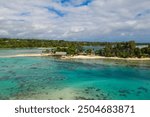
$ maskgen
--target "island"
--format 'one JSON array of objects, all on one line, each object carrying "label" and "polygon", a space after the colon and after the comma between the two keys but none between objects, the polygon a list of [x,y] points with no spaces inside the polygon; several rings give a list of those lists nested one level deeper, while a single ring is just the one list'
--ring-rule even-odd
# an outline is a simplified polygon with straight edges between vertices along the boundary
[{"label": "island", "polygon": [[[57,56],[61,58],[62,59],[106,59],[125,60],[150,60],[150,44],[148,43],[136,43],[135,41],[123,42],[78,42],[59,40],[48,40],[22,39],[0,39],[0,48],[45,48],[45,50],[43,50],[41,54],[20,54],[13,56],[9,56],[7,57],[12,57],[31,56]],[[94,48],[96,47],[100,47],[102,48],[96,49]]]}]

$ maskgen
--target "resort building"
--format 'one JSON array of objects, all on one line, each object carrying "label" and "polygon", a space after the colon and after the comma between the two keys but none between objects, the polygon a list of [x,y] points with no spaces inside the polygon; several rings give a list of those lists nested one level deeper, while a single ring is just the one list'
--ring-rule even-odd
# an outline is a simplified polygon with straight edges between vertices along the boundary
[{"label": "resort building", "polygon": [[142,49],[143,48],[147,48],[149,46],[147,45],[138,45],[135,47]]},{"label": "resort building", "polygon": [[67,52],[56,52],[55,55],[58,56],[63,56],[67,55]]}]

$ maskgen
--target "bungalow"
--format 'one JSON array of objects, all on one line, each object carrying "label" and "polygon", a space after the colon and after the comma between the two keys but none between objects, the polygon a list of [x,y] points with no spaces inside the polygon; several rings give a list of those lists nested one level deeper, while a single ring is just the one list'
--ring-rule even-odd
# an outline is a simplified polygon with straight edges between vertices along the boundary
[{"label": "bungalow", "polygon": [[136,47],[140,49],[145,48],[149,47],[147,46],[149,45],[137,45]]},{"label": "bungalow", "polygon": [[67,52],[56,52],[55,55],[58,56],[63,56],[67,55]]}]

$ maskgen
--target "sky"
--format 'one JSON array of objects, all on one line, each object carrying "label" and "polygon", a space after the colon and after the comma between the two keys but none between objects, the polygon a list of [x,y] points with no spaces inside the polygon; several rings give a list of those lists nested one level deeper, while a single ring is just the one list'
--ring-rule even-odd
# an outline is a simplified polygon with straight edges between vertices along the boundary
[{"label": "sky", "polygon": [[80,41],[123,41],[134,40],[138,42],[150,42],[150,0],[0,0],[0,37],[11,38],[27,38],[44,39],[48,39],[52,40],[55,39],[59,40]]}]

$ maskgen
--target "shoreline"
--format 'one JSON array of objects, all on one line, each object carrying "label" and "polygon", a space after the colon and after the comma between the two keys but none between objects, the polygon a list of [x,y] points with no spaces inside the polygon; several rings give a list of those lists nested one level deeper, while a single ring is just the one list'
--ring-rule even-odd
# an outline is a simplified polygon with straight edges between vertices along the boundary
[{"label": "shoreline", "polygon": [[37,57],[48,56],[52,56],[52,54],[19,54],[15,55],[5,56],[0,56],[0,58],[9,58],[22,57]]},{"label": "shoreline", "polygon": [[100,59],[113,60],[125,60],[138,61],[150,61],[150,58],[126,58],[112,57],[106,57],[102,56],[88,55],[78,55],[74,56],[64,56],[60,58],[63,59],[67,60],[68,58],[68,60],[71,59],[84,59],[82,60],[86,59],[90,59],[88,60],[93,59],[91,60],[96,59]]},{"label": "shoreline", "polygon": [[[150,58],[126,58],[112,57],[97,56],[95,55],[76,55],[74,56],[63,56],[59,59],[65,60],[76,59],[83,59],[81,60],[87,59],[91,60],[98,59],[113,60],[121,60],[136,61],[150,61]],[[8,58],[23,57],[41,57],[44,56],[42,57],[49,56],[56,56],[52,54],[18,54],[16,55],[4,56],[0,56],[0,58]]]}]

